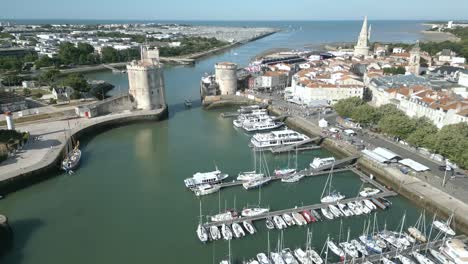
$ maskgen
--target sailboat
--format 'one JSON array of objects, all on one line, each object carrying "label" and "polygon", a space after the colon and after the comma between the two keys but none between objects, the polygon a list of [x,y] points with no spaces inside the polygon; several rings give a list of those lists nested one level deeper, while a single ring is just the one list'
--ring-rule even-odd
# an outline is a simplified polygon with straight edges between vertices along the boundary
[{"label": "sailboat", "polygon": [[[78,167],[81,157],[82,153],[78,146],[80,146],[79,141],[74,142],[73,136],[71,134],[69,140],[66,139],[65,149],[66,155],[65,153],[65,157],[62,162],[62,169],[66,172],[70,174]],[[69,127],[68,131],[70,131],[70,127],[68,122],[68,127]],[[65,139],[66,137],[66,132],[65,134]],[[75,145],[74,147],[72,146]]]},{"label": "sailboat", "polygon": [[204,243],[208,241],[208,233],[204,226],[203,227],[202,220],[202,216],[201,199],[200,202],[200,217],[199,215],[200,221],[197,228],[196,232],[198,237],[200,241]]},{"label": "sailboat", "polygon": [[305,172],[301,171],[299,172],[297,171],[298,167],[298,161],[297,163],[298,153],[297,153],[298,151],[296,147],[295,164],[295,168],[293,173],[281,179],[282,182],[290,183],[294,183],[299,181],[306,176]]},{"label": "sailboat", "polygon": [[271,210],[268,208],[264,208],[260,206],[261,204],[261,186],[259,189],[259,193],[258,206],[254,207],[248,207],[243,209],[241,213],[242,216],[244,217],[248,217],[257,216],[268,212]]},{"label": "sailboat", "polygon": [[231,248],[230,239],[228,242],[228,258],[227,260],[223,260],[219,263],[222,264],[231,264],[232,262],[231,257],[232,259],[231,254]]},{"label": "sailboat", "polygon": [[254,170],[252,171],[248,171],[239,173],[237,179],[237,180],[242,181],[247,181],[256,180],[264,177],[264,174],[260,173],[257,172],[257,168],[256,151],[255,147],[252,152],[253,152],[254,162]]},{"label": "sailboat", "polygon": [[451,222],[453,219],[454,214],[452,213],[448,220],[446,222],[438,221],[440,220],[434,221],[433,222],[433,226],[442,232],[450,236],[454,236],[456,234],[454,230],[450,227]]},{"label": "sailboat", "polygon": [[[275,175],[278,176],[287,176],[292,174],[296,172],[297,166],[297,158],[296,161],[296,168],[291,168],[290,165],[290,153],[288,150],[288,164],[287,168],[281,169],[276,169],[274,172]],[[296,159],[297,157],[297,150],[296,152]]]},{"label": "sailboat", "polygon": [[262,156],[262,152],[261,151],[259,155],[260,161],[260,172],[264,171],[263,176],[253,180],[248,181],[243,183],[243,187],[247,190],[257,188],[271,181],[271,177],[269,175],[268,166],[266,162],[266,160],[264,156]]},{"label": "sailboat", "polygon": [[333,203],[341,200],[345,198],[345,196],[336,191],[332,191],[333,168],[333,165],[330,172],[330,173],[328,177],[321,196],[321,202],[324,203]]}]

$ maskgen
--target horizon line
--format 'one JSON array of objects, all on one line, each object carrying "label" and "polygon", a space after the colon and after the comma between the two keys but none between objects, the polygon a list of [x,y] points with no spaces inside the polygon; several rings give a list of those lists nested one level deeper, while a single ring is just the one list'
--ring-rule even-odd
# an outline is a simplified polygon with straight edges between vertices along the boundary
[{"label": "horizon line", "polygon": [[[0,21],[17,20],[35,20],[39,21],[43,20],[47,20],[51,21],[56,20],[71,20],[94,21],[149,21],[147,22],[156,21],[189,21],[212,22],[307,22],[330,21],[361,21],[364,19],[297,19],[230,19],[226,20],[214,19],[170,19],[166,18],[162,19],[153,19],[143,18],[145,19],[127,18],[122,19],[120,18],[0,18]],[[416,19],[396,18],[388,19],[367,19],[373,21],[429,21],[433,22],[452,21],[468,21],[468,19],[434,19],[426,18]]]}]

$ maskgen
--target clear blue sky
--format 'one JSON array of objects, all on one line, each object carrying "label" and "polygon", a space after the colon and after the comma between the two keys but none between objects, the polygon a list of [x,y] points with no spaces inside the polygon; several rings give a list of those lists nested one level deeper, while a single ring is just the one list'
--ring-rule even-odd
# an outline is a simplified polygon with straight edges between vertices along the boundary
[{"label": "clear blue sky", "polygon": [[110,19],[165,20],[283,20],[348,20],[361,19],[364,15],[368,15],[370,19],[411,19],[415,20],[426,19],[468,19],[468,0],[349,0],[232,0],[228,1],[222,0],[72,0],[0,0],[0,20],[8,18],[17,19]]}]

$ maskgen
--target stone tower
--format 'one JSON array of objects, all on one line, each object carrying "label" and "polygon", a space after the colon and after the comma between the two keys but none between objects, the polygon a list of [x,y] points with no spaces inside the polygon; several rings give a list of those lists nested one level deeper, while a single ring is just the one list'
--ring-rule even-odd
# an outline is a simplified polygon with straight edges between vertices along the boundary
[{"label": "stone tower", "polygon": [[357,44],[354,49],[354,56],[359,57],[364,56],[368,56],[369,54],[369,47],[370,31],[368,27],[367,16],[364,19],[364,20]]},{"label": "stone tower", "polygon": [[408,72],[409,72],[415,75],[419,75],[420,73],[420,59],[421,57],[420,52],[419,41],[418,41],[415,46],[411,49],[410,53],[410,57],[408,67]]},{"label": "stone tower", "polygon": [[159,60],[159,50],[156,48],[153,49],[147,46],[143,46],[141,49],[141,60],[137,61],[133,61],[127,65],[127,69],[129,82],[129,92],[135,101],[137,109],[148,110],[158,109],[166,107],[165,90],[163,71],[162,65]]},{"label": "stone tower", "polygon": [[233,63],[227,62],[223,62],[215,64],[215,78],[219,88],[221,95],[232,95],[236,93],[237,89],[237,65]]}]

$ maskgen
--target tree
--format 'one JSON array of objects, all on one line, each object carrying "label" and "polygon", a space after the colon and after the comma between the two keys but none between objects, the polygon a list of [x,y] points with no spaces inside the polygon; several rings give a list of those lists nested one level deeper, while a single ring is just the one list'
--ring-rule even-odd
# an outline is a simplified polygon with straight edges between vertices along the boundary
[{"label": "tree", "polygon": [[103,47],[101,51],[101,56],[102,60],[104,63],[108,63],[119,62],[119,52],[115,49],[111,47]]},{"label": "tree", "polygon": [[447,158],[454,162],[464,169],[468,168],[468,124],[464,123],[459,123],[457,124],[449,125],[445,126],[437,133],[436,138],[436,150],[441,154]]},{"label": "tree", "polygon": [[39,77],[39,82],[43,84],[51,86],[54,84],[58,77],[60,73],[60,71],[56,69],[50,69],[45,72],[41,73],[41,74]]},{"label": "tree", "polygon": [[27,88],[25,88],[23,89],[23,93],[26,97],[27,96],[31,95],[31,90]]},{"label": "tree", "polygon": [[352,97],[347,99],[339,100],[334,106],[334,107],[337,113],[342,117],[351,117],[352,113],[356,107],[365,104],[363,100],[358,97]]},{"label": "tree", "polygon": [[367,104],[363,104],[354,108],[354,109],[351,113],[351,117],[355,122],[359,123],[364,126],[368,126],[377,123],[379,119],[379,115],[376,109],[373,107]]},{"label": "tree", "polygon": [[427,148],[431,150],[435,150],[435,145],[436,135],[438,131],[437,127],[429,120],[426,118],[420,118],[415,120],[417,125],[415,131],[410,134],[407,139],[407,142],[417,147],[422,147]]},{"label": "tree", "polygon": [[72,74],[68,76],[67,77],[63,82],[64,86],[70,87],[76,91],[74,92],[87,92],[90,90],[90,86],[84,76],[80,74]]},{"label": "tree", "polygon": [[404,67],[400,66],[398,67],[386,68],[385,67],[383,71],[384,73],[384,74],[388,75],[392,75],[405,74],[406,73],[406,69]]},{"label": "tree", "polygon": [[404,116],[404,112],[398,109],[396,105],[392,104],[386,104],[381,106],[376,110],[379,116],[379,117],[383,117],[385,115],[399,115],[403,114]]},{"label": "tree", "polygon": [[377,124],[381,130],[381,131],[389,135],[397,137],[402,139],[406,139],[415,129],[416,125],[415,121],[409,118],[404,114],[398,114],[394,115],[384,115]]}]

